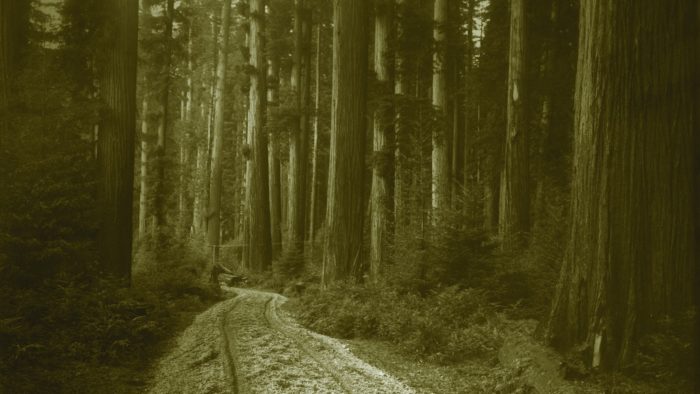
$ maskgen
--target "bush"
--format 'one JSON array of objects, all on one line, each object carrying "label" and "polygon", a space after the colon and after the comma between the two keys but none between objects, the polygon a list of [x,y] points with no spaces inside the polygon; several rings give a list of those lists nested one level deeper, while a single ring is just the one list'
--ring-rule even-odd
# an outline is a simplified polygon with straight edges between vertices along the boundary
[{"label": "bush", "polygon": [[471,289],[461,289],[456,286],[441,289],[425,297],[415,293],[402,293],[395,288],[381,289],[339,285],[321,293],[317,288],[308,291],[301,297],[298,315],[302,323],[311,329],[325,334],[343,338],[359,338],[387,340],[394,343],[408,353],[443,363],[460,361],[470,357],[491,355],[498,347],[501,339],[495,326],[499,321],[482,291]]},{"label": "bush", "polygon": [[3,388],[12,392],[37,392],[49,385],[59,392],[75,379],[75,365],[83,365],[89,372],[105,366],[135,368],[158,354],[164,342],[174,333],[173,326],[182,325],[184,319],[205,308],[215,299],[215,294],[205,287],[201,286],[197,269],[203,264],[193,253],[180,250],[181,260],[172,260],[161,272],[143,271],[135,273],[132,288],[124,288],[119,280],[102,276],[99,272],[87,270],[80,274],[63,273],[50,278],[31,288],[0,287],[0,380],[12,385]]},{"label": "bush", "polygon": [[696,370],[696,311],[694,308],[674,316],[666,316],[653,322],[651,330],[640,338],[638,351],[635,359],[630,367],[631,371],[646,378],[676,380],[679,376],[683,380],[693,381]]}]

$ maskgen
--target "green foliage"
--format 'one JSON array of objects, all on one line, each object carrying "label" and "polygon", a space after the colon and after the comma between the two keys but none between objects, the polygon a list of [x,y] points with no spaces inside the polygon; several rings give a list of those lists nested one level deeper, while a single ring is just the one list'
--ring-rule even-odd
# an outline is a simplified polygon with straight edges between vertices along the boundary
[{"label": "green foliage", "polygon": [[391,341],[410,354],[443,363],[460,361],[468,358],[492,355],[499,346],[501,339],[497,329],[498,319],[483,292],[475,289],[461,289],[456,286],[439,289],[424,297],[414,293],[403,293],[394,288],[377,289],[339,285],[322,292],[311,288],[299,301],[299,317],[303,324],[316,331],[343,338],[373,338]]},{"label": "green foliage", "polygon": [[[2,303],[0,315],[0,377],[9,384],[6,388],[11,392],[39,392],[49,384],[55,387],[55,392],[61,392],[66,384],[72,380],[75,364],[125,366],[137,364],[152,357],[172,334],[172,327],[181,324],[182,315],[190,315],[205,308],[213,298],[205,292],[198,294],[177,292],[164,280],[154,287],[138,286],[127,290],[118,282],[89,272],[79,276],[64,275],[45,281],[35,288],[19,290],[6,287],[0,288]],[[135,282],[152,285],[150,281],[136,278]],[[174,281],[182,287],[187,278]],[[175,278],[177,274],[168,274],[169,279]]]}]

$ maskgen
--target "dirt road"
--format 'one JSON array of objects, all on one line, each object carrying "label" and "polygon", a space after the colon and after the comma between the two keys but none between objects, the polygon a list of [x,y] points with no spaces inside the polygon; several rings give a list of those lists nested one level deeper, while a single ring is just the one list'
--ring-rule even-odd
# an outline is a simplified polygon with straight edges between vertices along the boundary
[{"label": "dirt road", "polygon": [[194,323],[183,333],[175,347],[160,363],[151,393],[399,393],[415,392],[403,383],[354,356],[346,346],[337,340],[310,331],[298,325],[279,308],[287,299],[278,294],[244,289],[235,289],[236,297],[220,303],[198,316]]}]

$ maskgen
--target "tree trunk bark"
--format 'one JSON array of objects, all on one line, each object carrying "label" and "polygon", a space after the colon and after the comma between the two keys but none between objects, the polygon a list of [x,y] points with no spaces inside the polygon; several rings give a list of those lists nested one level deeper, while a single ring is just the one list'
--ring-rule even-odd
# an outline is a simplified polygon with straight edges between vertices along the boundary
[{"label": "tree trunk bark", "polygon": [[158,238],[158,243],[162,246],[164,232],[167,225],[167,208],[168,192],[166,185],[168,181],[166,157],[166,143],[169,131],[169,97],[171,81],[172,43],[174,0],[166,0],[165,17],[164,41],[165,61],[163,67],[163,77],[161,89],[160,104],[161,116],[158,128],[157,140],[155,154],[156,177],[154,195],[155,204],[154,214],[156,222]]},{"label": "tree trunk bark", "polygon": [[332,83],[333,89],[331,129],[326,226],[327,233],[324,248],[322,283],[325,287],[337,280],[349,279],[356,280],[361,276],[360,265],[364,211],[363,203],[364,191],[366,112],[367,56],[368,40],[368,0],[334,0],[333,62]]},{"label": "tree trunk bark", "polygon": [[580,4],[579,48],[575,102],[575,131],[570,236],[547,330],[548,341],[562,348],[585,343],[591,366],[607,368],[622,367],[633,358],[635,342],[654,319],[681,311],[693,302],[693,286],[698,255],[695,240],[699,226],[693,214],[698,190],[694,180],[698,155],[694,125],[695,96],[690,86],[697,82],[697,60],[688,54],[697,53],[697,5],[683,0],[652,3],[629,0],[590,0]]},{"label": "tree trunk bark", "polygon": [[395,233],[400,233],[409,225],[406,207],[409,202],[410,178],[408,163],[409,128],[407,123],[406,100],[409,93],[408,82],[408,62],[403,52],[407,44],[407,38],[405,34],[404,20],[407,5],[405,0],[396,0],[396,22],[395,79],[394,92],[398,99],[394,109],[396,117],[395,126],[394,177],[394,214],[394,227]]},{"label": "tree trunk bark", "polygon": [[312,156],[310,205],[309,234],[310,247],[312,251],[311,256],[313,256],[313,251],[316,228],[317,195],[318,171],[319,169],[318,158],[320,102],[320,87],[321,79],[320,75],[321,63],[321,45],[322,35],[321,20],[318,21],[317,28],[315,63],[315,87],[314,104],[313,127]]},{"label": "tree trunk bark", "polygon": [[472,121],[475,106],[474,99],[476,97],[475,90],[475,78],[473,77],[474,51],[473,33],[474,27],[475,0],[467,0],[467,19],[466,23],[467,35],[465,50],[465,71],[464,80],[465,84],[464,103],[464,130],[462,166],[462,180],[464,204],[462,207],[462,212],[467,219],[473,219],[472,213],[474,208],[470,203],[469,195],[475,185],[471,180],[470,175],[476,173],[475,165],[477,161],[475,153],[475,141],[477,138],[476,129]]},{"label": "tree trunk bark", "polygon": [[147,227],[148,203],[148,141],[149,125],[148,123],[149,109],[148,99],[145,94],[142,102],[141,125],[141,133],[140,172],[139,207],[138,226],[138,231],[139,239],[144,239]]},{"label": "tree trunk bark", "polygon": [[226,79],[230,22],[231,0],[225,0],[222,8],[221,21],[221,27],[216,75],[216,84],[214,94],[214,108],[213,141],[211,151],[211,166],[209,192],[209,200],[207,216],[207,235],[208,243],[212,249],[212,260],[217,262],[220,240],[221,201],[222,183],[222,162],[223,144],[224,112],[226,97],[225,83]]},{"label": "tree trunk bark", "polygon": [[303,254],[304,247],[306,190],[307,164],[310,94],[310,55],[310,22],[306,15],[311,11],[306,8],[305,0],[296,0],[294,30],[295,37],[294,52],[294,65],[291,84],[295,95],[297,113],[299,120],[291,135],[289,146],[288,200],[287,223],[288,240],[287,245],[288,253],[299,255]]},{"label": "tree trunk bark", "polygon": [[524,88],[523,83],[525,47],[525,17],[524,0],[512,0],[511,5],[509,64],[507,110],[507,125],[504,166],[501,194],[502,204],[499,221],[500,234],[503,250],[515,250],[525,246],[530,225],[529,208],[528,132],[524,116]]},{"label": "tree trunk bark", "polygon": [[193,80],[194,74],[193,54],[192,27],[188,26],[188,32],[187,55],[187,72],[183,119],[184,123],[184,131],[180,143],[182,161],[181,168],[181,178],[180,182],[181,204],[179,223],[181,234],[189,234],[191,230],[194,206],[193,201],[194,200],[192,182],[196,178],[194,172],[194,167],[191,159],[196,153],[193,131],[194,131],[193,116],[194,84]]},{"label": "tree trunk bark", "polygon": [[109,32],[103,55],[104,60],[100,90],[102,105],[102,113],[98,149],[100,219],[99,248],[101,261],[105,271],[123,279],[130,280],[131,271],[133,190],[134,172],[134,152],[136,117],[136,84],[138,5],[137,0],[113,0],[104,4],[109,10]]},{"label": "tree trunk bark", "polygon": [[[270,188],[270,208],[271,236],[273,259],[278,258],[282,247],[281,228],[281,192],[280,175],[279,142],[278,136],[271,132],[270,135],[270,145],[268,149],[269,156],[268,160],[269,164]],[[274,52],[271,56],[269,72],[268,97],[269,107],[279,106],[279,78],[280,70],[279,55]]]},{"label": "tree trunk bark", "polygon": [[267,66],[264,43],[265,0],[250,0],[249,4],[250,24],[250,79],[249,104],[247,136],[250,149],[250,156],[248,161],[250,177],[249,187],[246,191],[246,197],[248,213],[249,244],[248,265],[252,270],[260,272],[270,267],[271,261],[271,244],[268,166],[268,145],[264,125],[266,106],[266,94],[267,90],[266,81]]},{"label": "tree trunk bark", "polygon": [[447,115],[447,73],[446,64],[448,60],[447,49],[448,0],[434,0],[434,12],[433,19],[435,26],[433,32],[433,37],[435,44],[435,51],[433,59],[434,66],[432,86],[432,104],[440,117],[444,120],[443,125],[434,128],[432,135],[432,221],[434,225],[439,223],[439,218],[444,210],[449,208],[451,188],[450,175],[450,155],[448,146],[449,136],[446,119]]},{"label": "tree trunk bark", "polygon": [[[371,210],[370,243],[370,280],[376,285],[380,279],[381,268],[386,257],[387,240],[393,205],[392,185],[390,181],[393,177],[393,141],[394,137],[393,122],[393,106],[382,102],[374,112],[372,185],[370,201]],[[379,2],[375,5],[374,56],[374,70],[379,86],[379,94],[386,102],[393,94],[393,64],[394,60],[391,45],[393,37],[393,1]]]}]

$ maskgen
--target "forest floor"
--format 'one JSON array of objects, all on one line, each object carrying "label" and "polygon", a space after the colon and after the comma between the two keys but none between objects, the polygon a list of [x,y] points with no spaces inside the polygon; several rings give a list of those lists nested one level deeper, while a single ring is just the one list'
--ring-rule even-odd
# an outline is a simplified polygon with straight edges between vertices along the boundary
[{"label": "forest floor", "polygon": [[288,299],[276,293],[247,289],[223,287],[228,298],[200,314],[180,336],[169,353],[158,362],[149,392],[154,393],[448,393],[527,393],[678,392],[656,390],[644,385],[619,385],[610,392],[610,384],[592,379],[581,381],[565,380],[561,372],[561,358],[552,351],[528,339],[534,326],[528,321],[515,322],[497,356],[447,365],[440,365],[407,356],[388,343],[370,340],[340,340],[319,334],[300,326],[293,317],[295,306],[283,307]]},{"label": "forest floor", "polygon": [[237,295],[218,304],[198,316],[190,327],[182,334],[173,350],[161,360],[157,369],[155,381],[150,391],[156,393],[300,393],[304,392],[325,393],[414,393],[413,389],[381,370],[356,357],[343,342],[313,332],[299,326],[280,306],[287,300],[278,294],[246,289],[227,289]]}]

